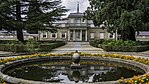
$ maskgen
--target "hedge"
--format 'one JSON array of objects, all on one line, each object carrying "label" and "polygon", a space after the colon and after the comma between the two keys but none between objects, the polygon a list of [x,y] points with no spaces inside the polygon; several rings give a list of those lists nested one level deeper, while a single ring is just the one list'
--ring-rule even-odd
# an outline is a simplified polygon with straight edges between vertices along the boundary
[{"label": "hedge", "polygon": [[101,45],[101,48],[105,50],[106,51],[114,51],[127,52],[139,52],[149,50],[149,45],[145,45],[135,46],[130,47],[126,46],[115,46],[105,45]]},{"label": "hedge", "polygon": [[0,40],[0,44],[19,44],[20,42],[16,40]]},{"label": "hedge", "polygon": [[45,52],[50,51],[55,48],[65,45],[65,42],[57,42],[53,43],[45,43],[37,45],[37,49],[36,47],[32,47],[32,45],[17,44],[0,44],[0,51],[16,52],[30,52],[41,51]]},{"label": "hedge", "polygon": [[3,51],[16,52],[27,52],[28,51],[28,47],[26,45],[16,44],[15,45],[9,44],[0,44],[0,50]]},{"label": "hedge", "polygon": [[93,40],[89,42],[90,45],[95,47],[99,47],[98,44],[102,44],[105,40],[103,39],[99,39],[101,40]]},{"label": "hedge", "polygon": [[65,45],[65,42],[54,42],[56,43],[52,43],[48,44],[50,43],[40,44],[39,47],[40,51],[50,51],[55,48]]}]

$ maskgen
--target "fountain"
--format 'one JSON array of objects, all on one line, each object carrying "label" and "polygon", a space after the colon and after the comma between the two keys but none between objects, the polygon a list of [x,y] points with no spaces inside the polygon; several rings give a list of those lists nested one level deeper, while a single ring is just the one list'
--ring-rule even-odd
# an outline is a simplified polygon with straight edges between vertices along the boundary
[{"label": "fountain", "polygon": [[79,56],[77,49],[76,52],[73,54],[72,59],[72,63],[70,67],[72,68],[70,69],[81,69],[81,66],[79,62],[80,62],[80,54]]},{"label": "fountain", "polygon": [[[95,83],[97,82],[103,84],[101,83],[105,82],[108,84],[112,84],[118,82],[116,81],[122,77],[126,78],[130,78],[134,76],[135,75],[140,75],[149,71],[147,66],[144,64],[138,63],[138,62],[123,60],[119,59],[96,57],[81,57],[81,61],[80,58],[80,56],[78,52],[76,51],[73,55],[72,57],[66,56],[43,57],[20,60],[8,63],[5,64],[0,66],[0,77],[1,77],[7,82],[13,84],[39,84],[58,83]],[[123,73],[126,72],[128,73]]]}]

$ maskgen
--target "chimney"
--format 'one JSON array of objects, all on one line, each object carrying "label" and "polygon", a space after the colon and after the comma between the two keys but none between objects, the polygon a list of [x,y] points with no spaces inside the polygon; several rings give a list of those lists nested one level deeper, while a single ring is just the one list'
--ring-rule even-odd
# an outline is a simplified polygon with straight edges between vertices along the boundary
[{"label": "chimney", "polygon": [[79,1],[77,4],[77,13],[79,13]]}]

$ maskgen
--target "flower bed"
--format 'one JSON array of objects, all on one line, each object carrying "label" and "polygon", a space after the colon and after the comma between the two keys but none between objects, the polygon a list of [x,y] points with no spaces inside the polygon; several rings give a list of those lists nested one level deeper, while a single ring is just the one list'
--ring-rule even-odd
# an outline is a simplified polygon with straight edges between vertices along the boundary
[{"label": "flower bed", "polygon": [[[79,52],[80,56],[89,57],[103,57],[114,58],[118,58],[127,60],[131,60],[143,63],[147,65],[149,65],[149,60],[144,58],[136,58],[132,56],[128,56],[117,54],[88,54],[81,52]],[[38,58],[42,57],[55,56],[72,56],[73,54],[74,53],[59,54],[54,54],[51,53],[47,54],[36,54],[30,55],[18,56],[10,58],[0,59],[0,64],[2,64],[17,60],[32,58],[37,58],[38,56]],[[123,79],[123,78],[119,80],[119,83],[124,84],[145,84],[149,82],[149,74],[143,74],[145,75],[137,76],[132,77],[134,78],[128,79]],[[1,80],[1,82],[4,82],[4,80]]]}]

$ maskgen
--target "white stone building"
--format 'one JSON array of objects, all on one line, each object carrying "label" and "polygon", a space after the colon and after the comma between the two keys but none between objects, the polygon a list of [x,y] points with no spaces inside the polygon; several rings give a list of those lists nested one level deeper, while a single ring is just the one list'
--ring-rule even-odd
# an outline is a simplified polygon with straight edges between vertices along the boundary
[{"label": "white stone building", "polygon": [[72,41],[88,41],[94,39],[115,39],[115,35],[114,33],[112,34],[107,32],[107,29],[102,29],[101,27],[97,27],[93,24],[92,20],[87,20],[83,18],[84,16],[84,14],[79,12],[79,8],[77,8],[77,12],[75,13],[70,13],[68,17],[64,20],[60,21],[54,23],[53,25],[57,25],[58,28],[56,33],[54,33],[47,31],[39,31],[39,40],[55,40]]},{"label": "white stone building", "polygon": [[139,34],[136,33],[136,40],[139,41],[149,41],[149,31],[139,31]]},{"label": "white stone building", "polygon": [[[0,40],[17,40],[17,35],[16,31],[10,31],[4,30],[0,30]],[[38,40],[38,34],[34,34],[26,33],[28,32],[24,30],[23,32],[24,38],[24,40],[35,39],[33,40]]]}]

